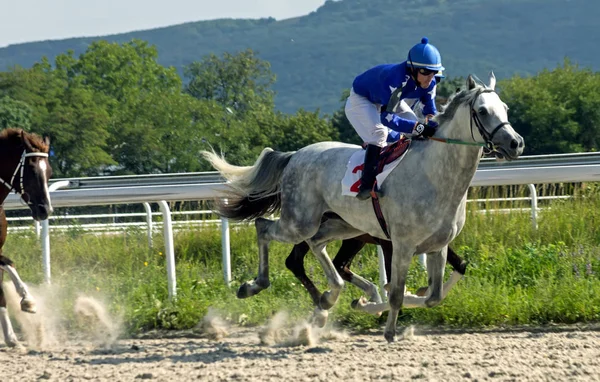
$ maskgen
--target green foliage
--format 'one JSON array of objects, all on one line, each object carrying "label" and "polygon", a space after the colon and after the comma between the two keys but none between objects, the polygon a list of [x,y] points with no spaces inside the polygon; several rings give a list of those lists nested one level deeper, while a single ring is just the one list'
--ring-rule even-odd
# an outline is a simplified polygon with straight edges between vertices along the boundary
[{"label": "green foliage", "polygon": [[593,151],[598,149],[600,128],[600,94],[596,91],[600,85],[600,74],[587,69],[582,69],[565,58],[563,65],[551,70],[545,70],[533,77],[516,77],[499,83],[503,100],[510,106],[510,120],[517,131],[524,136],[526,143],[526,154],[542,154],[585,151]]},{"label": "green foliage", "polygon": [[214,100],[225,108],[230,108],[232,113],[244,115],[248,113],[273,109],[274,92],[271,87],[275,82],[275,77],[270,70],[270,64],[258,58],[252,50],[248,49],[237,54],[224,53],[222,59],[211,53],[200,62],[196,61],[183,68],[186,81],[185,91],[197,99]]},{"label": "green foliage", "polygon": [[222,59],[212,55],[191,65],[186,72],[191,81],[184,87],[176,69],[158,64],[156,48],[142,41],[134,40],[123,44],[109,43],[105,41],[94,42],[76,59],[72,51],[57,56],[54,65],[44,58],[30,69],[17,68],[0,74],[0,96],[5,95],[0,104],[0,114],[8,123],[34,126],[35,131],[51,136],[56,156],[52,158],[56,176],[72,177],[105,174],[130,174],[179,172],[209,170],[208,164],[198,161],[200,150],[212,148],[237,164],[251,164],[264,147],[271,146],[281,150],[295,150],[309,144],[325,140],[335,140],[339,137],[327,119],[314,112],[299,111],[292,116],[274,112],[272,84],[274,79],[267,62],[260,60],[250,49],[235,55],[225,54]]},{"label": "green foliage", "polygon": [[22,128],[27,130],[31,127],[32,110],[25,102],[14,100],[10,96],[5,96],[0,99],[0,128],[15,127]]}]

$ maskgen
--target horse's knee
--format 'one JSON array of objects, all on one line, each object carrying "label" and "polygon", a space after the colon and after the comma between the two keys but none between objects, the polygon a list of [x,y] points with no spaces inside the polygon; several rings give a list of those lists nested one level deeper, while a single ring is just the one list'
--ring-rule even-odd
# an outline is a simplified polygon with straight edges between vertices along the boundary
[{"label": "horse's knee", "polygon": [[392,288],[389,294],[388,300],[391,308],[394,309],[400,309],[402,304],[404,295],[403,290],[403,288]]}]

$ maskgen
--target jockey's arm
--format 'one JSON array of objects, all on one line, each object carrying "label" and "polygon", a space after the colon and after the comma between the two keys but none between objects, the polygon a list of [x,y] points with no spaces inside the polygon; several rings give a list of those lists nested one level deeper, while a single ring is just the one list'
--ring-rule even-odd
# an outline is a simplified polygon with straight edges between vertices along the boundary
[{"label": "jockey's arm", "polygon": [[430,117],[436,115],[437,111],[435,103],[436,91],[436,87],[434,83],[432,88],[424,95],[420,99],[423,105],[423,115]]},{"label": "jockey's arm", "polygon": [[402,118],[395,114],[387,112],[383,112],[381,115],[381,123],[385,126],[392,130],[402,133],[408,134],[412,133],[416,125],[415,121]]}]

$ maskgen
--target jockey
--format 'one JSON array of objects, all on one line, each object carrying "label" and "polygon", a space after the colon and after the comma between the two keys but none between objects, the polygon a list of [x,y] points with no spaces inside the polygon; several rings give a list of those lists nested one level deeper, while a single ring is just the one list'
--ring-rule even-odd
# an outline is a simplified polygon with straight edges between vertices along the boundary
[{"label": "jockey", "polygon": [[436,114],[435,100],[436,88],[435,74],[444,70],[439,51],[424,37],[421,42],[410,49],[407,60],[398,64],[383,64],[370,69],[356,77],[345,106],[345,113],[348,119],[361,138],[368,144],[365,155],[364,169],[362,173],[360,190],[356,197],[362,200],[368,199],[375,181],[377,161],[382,147],[386,146],[388,139],[388,129],[414,137],[429,137],[433,135],[437,126],[433,121],[427,122],[419,120],[409,105],[418,100],[423,104],[423,114],[429,118]]}]

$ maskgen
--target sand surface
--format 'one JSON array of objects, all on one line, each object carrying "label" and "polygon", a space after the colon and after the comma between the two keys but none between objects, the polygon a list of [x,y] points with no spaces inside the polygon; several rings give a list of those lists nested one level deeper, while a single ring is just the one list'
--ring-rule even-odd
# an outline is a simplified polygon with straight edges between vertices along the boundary
[{"label": "sand surface", "polygon": [[32,350],[25,343],[23,348],[10,348],[0,345],[0,381],[83,381],[130,381],[144,379],[160,381],[280,381],[284,380],[303,381],[424,380],[454,381],[459,380],[537,381],[600,380],[600,328],[592,326],[506,329],[467,331],[413,327],[407,330],[405,338],[391,344],[385,342],[381,330],[363,334],[328,331],[318,332],[305,326],[285,330],[272,325],[261,328],[228,328],[222,331],[199,330],[183,332],[149,333],[140,338],[120,339],[109,345],[86,340],[72,340],[52,345],[50,349]]}]

